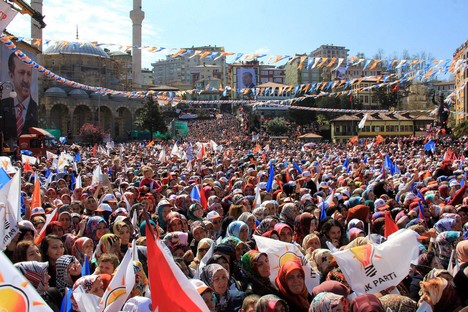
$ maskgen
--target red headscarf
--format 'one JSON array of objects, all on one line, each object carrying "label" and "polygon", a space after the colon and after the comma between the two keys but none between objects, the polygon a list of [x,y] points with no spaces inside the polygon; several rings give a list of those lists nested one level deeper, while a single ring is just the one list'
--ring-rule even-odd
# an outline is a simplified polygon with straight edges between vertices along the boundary
[{"label": "red headscarf", "polygon": [[288,277],[293,271],[299,270],[304,278],[305,274],[301,264],[298,260],[289,260],[282,265],[275,280],[276,284],[282,295],[283,295],[287,302],[301,309],[301,310],[308,311],[310,304],[308,297],[308,292],[304,282],[303,288],[300,294],[298,295],[291,293],[288,287],[287,282]]}]

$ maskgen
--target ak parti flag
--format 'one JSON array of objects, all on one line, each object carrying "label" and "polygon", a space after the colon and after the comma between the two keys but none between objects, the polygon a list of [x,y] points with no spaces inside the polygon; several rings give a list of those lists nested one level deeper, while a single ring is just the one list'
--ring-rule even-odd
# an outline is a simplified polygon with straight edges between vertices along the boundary
[{"label": "ak parti flag", "polygon": [[46,215],[46,221],[39,234],[34,240],[35,245],[40,245],[46,233],[46,229],[50,222],[55,221],[57,221],[58,217],[57,210],[58,212],[58,208],[55,208],[51,214]]},{"label": "ak parti flag", "polygon": [[384,142],[385,140],[381,135],[377,135],[375,141],[374,145],[377,145]]},{"label": "ak parti flag", "polygon": [[146,226],[147,249],[148,257],[152,261],[148,261],[148,275],[150,283],[152,306],[153,311],[166,312],[202,311],[209,312],[209,309],[202,298],[194,287],[176,264],[171,255],[166,252],[160,240],[154,238],[152,229],[147,221]]},{"label": "ak parti flag", "polygon": [[387,238],[392,234],[398,231],[399,229],[398,227],[390,215],[390,212],[386,211],[388,212],[385,212],[385,220],[384,233],[384,237]]}]

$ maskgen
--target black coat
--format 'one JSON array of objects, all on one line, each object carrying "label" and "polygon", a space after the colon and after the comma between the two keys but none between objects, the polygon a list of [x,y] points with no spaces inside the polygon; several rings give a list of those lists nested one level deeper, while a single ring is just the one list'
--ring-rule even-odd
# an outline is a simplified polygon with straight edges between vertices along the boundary
[{"label": "black coat", "polygon": [[[14,106],[14,98],[9,98],[1,100],[0,105],[0,113],[2,117],[2,124],[4,131],[4,139],[17,138],[16,119],[16,110]],[[29,127],[37,127],[38,123],[38,106],[36,102],[31,98],[29,103],[28,108],[22,130],[22,133],[27,133]]]}]

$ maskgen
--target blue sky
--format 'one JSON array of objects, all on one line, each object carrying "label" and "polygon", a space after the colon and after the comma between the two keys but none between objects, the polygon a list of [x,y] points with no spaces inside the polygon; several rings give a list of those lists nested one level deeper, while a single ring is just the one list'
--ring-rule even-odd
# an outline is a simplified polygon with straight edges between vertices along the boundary
[{"label": "blue sky", "polygon": [[[380,49],[388,56],[400,56],[405,49],[411,55],[422,52],[430,53],[435,59],[450,59],[455,49],[468,39],[468,1],[462,0],[355,0],[307,0],[239,0],[235,1],[221,0],[141,0],[145,16],[143,23],[143,45],[171,48],[178,48],[205,45],[224,46],[226,51],[238,53],[264,53],[270,55],[292,55],[296,53],[308,53],[323,44],[343,45],[350,50],[350,56],[362,51],[369,59]],[[134,1],[127,0],[99,1],[77,0],[44,0],[43,12],[47,26],[44,30],[45,39],[74,41],[78,23],[80,40],[106,42],[122,45],[131,45],[131,22],[129,16]],[[6,30],[18,36],[30,37],[29,17],[18,15]],[[148,66],[165,55],[143,52],[143,66]]]}]

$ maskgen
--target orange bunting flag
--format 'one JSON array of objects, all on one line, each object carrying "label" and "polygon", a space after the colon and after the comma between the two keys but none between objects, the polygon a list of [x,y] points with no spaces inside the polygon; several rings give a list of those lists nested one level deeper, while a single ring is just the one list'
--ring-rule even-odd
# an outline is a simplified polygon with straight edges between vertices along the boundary
[{"label": "orange bunting flag", "polygon": [[254,153],[258,153],[261,149],[261,145],[258,144],[254,147],[253,152]]},{"label": "orange bunting flag", "polygon": [[206,154],[205,146],[203,143],[202,146],[197,154],[197,159],[200,160],[204,158]]},{"label": "orange bunting flag", "polygon": [[154,146],[154,140],[151,140],[146,146],[146,147],[150,147]]},{"label": "orange bunting flag", "polygon": [[349,142],[351,146],[355,146],[358,140],[358,136],[354,136],[350,138],[349,141]]},{"label": "orange bunting flag", "polygon": [[30,209],[39,208],[37,207],[42,207],[41,193],[40,190],[40,179],[39,179],[36,177],[35,179],[33,192],[30,204]]}]

